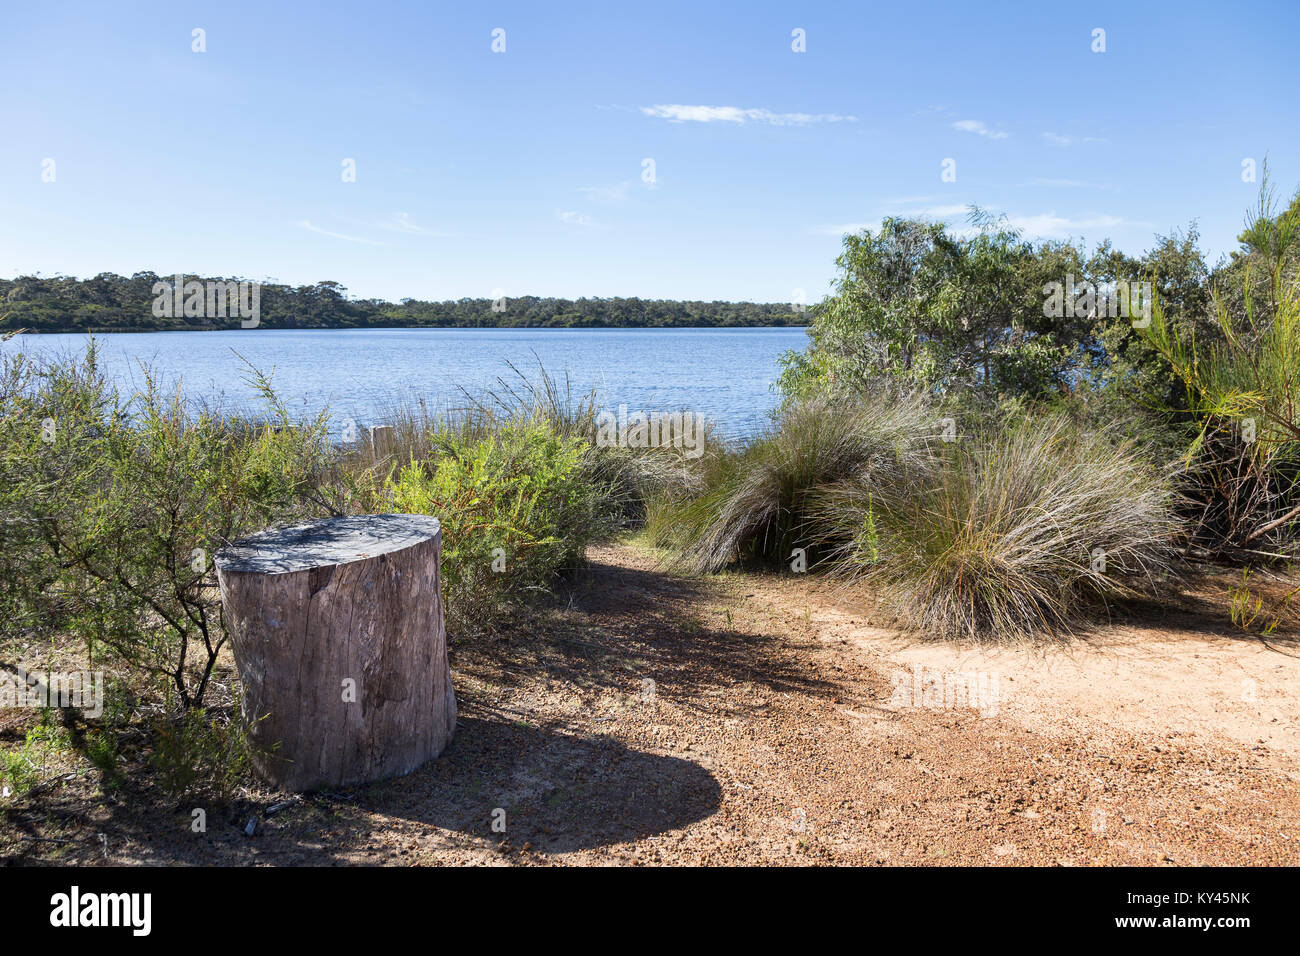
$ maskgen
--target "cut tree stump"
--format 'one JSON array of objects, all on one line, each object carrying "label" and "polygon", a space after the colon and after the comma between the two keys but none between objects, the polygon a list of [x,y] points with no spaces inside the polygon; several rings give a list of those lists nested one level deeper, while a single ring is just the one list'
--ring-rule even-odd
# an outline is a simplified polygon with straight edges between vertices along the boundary
[{"label": "cut tree stump", "polygon": [[449,672],[440,584],[441,533],[438,520],[422,515],[384,514],[337,518],[265,532],[234,542],[215,556],[226,623],[244,688],[243,706],[258,771],[273,783],[295,791],[350,785],[402,774],[439,755],[453,735],[457,709]]}]

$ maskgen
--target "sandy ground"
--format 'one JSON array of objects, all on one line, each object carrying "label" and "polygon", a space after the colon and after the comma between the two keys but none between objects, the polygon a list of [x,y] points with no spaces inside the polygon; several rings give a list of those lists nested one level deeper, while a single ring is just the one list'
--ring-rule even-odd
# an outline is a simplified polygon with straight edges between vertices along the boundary
[{"label": "sandy ground", "polygon": [[[1176,594],[1169,606],[1139,608],[1113,617],[1067,643],[1031,646],[1023,644],[990,645],[925,641],[873,623],[873,606],[813,579],[802,592],[820,639],[833,644],[846,641],[900,675],[921,672],[922,680],[952,674],[981,674],[998,689],[997,713],[1027,729],[1104,734],[1113,732],[1203,740],[1256,753],[1271,767],[1295,776],[1300,770],[1300,650],[1294,613],[1281,631],[1267,638],[1232,627],[1225,610],[1232,579],[1227,574]],[[779,585],[767,600],[799,599]],[[1261,589],[1276,596],[1289,588],[1276,586]]]},{"label": "sandy ground", "polygon": [[942,645],[902,636],[873,615],[872,605],[805,575],[735,574],[704,580],[665,574],[646,550],[621,544],[591,551],[591,566],[566,602],[492,646],[452,652],[462,721],[445,755],[404,778],[281,805],[284,795],[253,793],[234,807],[211,808],[207,833],[191,832],[192,807],[163,805],[146,790],[123,789],[104,795],[73,784],[11,809],[0,852],[9,862],[292,864],[916,864],[1171,865],[1300,863],[1300,707],[1300,647],[1281,637],[1266,642],[1231,629],[1223,609],[1224,586],[1212,584],[1115,620],[1069,645],[1036,648]]}]

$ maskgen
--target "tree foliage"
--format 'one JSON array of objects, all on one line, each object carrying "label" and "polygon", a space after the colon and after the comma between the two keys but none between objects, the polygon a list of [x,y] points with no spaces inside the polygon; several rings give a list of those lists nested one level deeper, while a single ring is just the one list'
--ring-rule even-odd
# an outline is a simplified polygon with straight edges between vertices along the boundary
[{"label": "tree foliage", "polygon": [[788,395],[808,396],[824,389],[862,391],[880,376],[904,379],[925,389],[944,392],[971,387],[1036,397],[1069,389],[1091,341],[1088,321],[1075,315],[1047,316],[1043,308],[1043,285],[1084,271],[1078,249],[1063,243],[1032,243],[998,219],[973,208],[970,234],[956,237],[943,225],[912,219],[887,218],[877,233],[870,230],[845,237],[834,294],[814,310],[810,347],[804,354],[787,354],[781,383]]},{"label": "tree foliage", "polygon": [[[447,301],[352,299],[338,282],[326,281],[298,287],[275,283],[261,283],[260,326],[267,328],[492,327],[624,327],[773,326],[802,325],[807,319],[788,304],[655,300],[623,297],[566,299],[531,296],[509,297],[496,308],[490,298],[465,298]],[[37,332],[138,331],[238,328],[241,320],[154,316],[154,283],[172,281],[174,277],[142,272],[126,277],[106,272],[85,280],[64,276],[25,276],[0,280],[0,299],[4,304],[0,329],[23,329]],[[202,278],[198,281],[240,281],[234,279]]]}]

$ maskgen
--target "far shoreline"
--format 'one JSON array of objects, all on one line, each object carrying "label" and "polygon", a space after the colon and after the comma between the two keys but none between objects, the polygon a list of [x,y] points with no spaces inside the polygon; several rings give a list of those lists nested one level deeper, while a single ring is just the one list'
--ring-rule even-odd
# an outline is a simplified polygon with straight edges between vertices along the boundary
[{"label": "far shoreline", "polygon": [[792,325],[725,325],[661,326],[549,326],[543,325],[497,326],[374,326],[352,327],[312,326],[299,327],[265,326],[246,328],[224,326],[220,327],[143,329],[125,328],[65,329],[0,329],[0,335],[69,335],[188,333],[205,332],[314,332],[319,331],[342,332],[393,331],[558,331],[703,331],[808,329],[808,325]]}]

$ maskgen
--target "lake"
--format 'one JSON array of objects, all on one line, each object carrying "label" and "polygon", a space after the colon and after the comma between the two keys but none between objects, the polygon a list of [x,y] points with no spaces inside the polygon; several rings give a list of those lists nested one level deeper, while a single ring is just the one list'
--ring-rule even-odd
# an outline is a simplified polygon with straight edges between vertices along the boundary
[{"label": "lake", "polygon": [[[727,435],[745,435],[762,426],[779,399],[773,385],[780,372],[779,356],[807,345],[804,328],[620,329],[481,329],[239,330],[204,332],[105,333],[98,335],[103,369],[125,390],[139,387],[143,361],[168,388],[180,383],[184,394],[243,411],[258,408],[258,397],[244,380],[248,371],[238,356],[272,377],[273,385],[297,416],[308,419],[327,407],[335,424],[351,419],[361,425],[373,423],[395,407],[423,399],[430,408],[464,405],[464,394],[480,395],[503,379],[519,381],[506,363],[511,362],[534,379],[540,366],[561,379],[567,370],[577,394],[596,387],[603,408],[686,410],[714,419]],[[85,334],[21,335],[0,348],[49,355],[81,352],[88,338]]]}]

